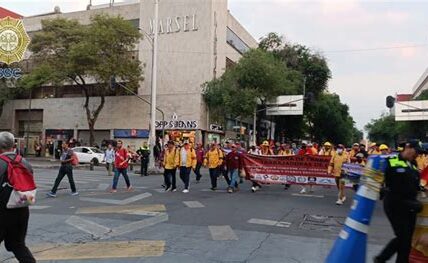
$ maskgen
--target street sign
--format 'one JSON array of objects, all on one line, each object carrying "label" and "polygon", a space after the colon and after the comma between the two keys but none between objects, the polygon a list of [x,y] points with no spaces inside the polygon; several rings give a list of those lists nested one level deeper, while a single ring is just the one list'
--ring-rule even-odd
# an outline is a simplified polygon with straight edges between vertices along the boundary
[{"label": "street sign", "polygon": [[276,98],[276,100],[269,103],[267,103],[266,114],[267,115],[303,115],[303,104],[304,100],[303,95],[293,95],[289,96],[280,96]]}]

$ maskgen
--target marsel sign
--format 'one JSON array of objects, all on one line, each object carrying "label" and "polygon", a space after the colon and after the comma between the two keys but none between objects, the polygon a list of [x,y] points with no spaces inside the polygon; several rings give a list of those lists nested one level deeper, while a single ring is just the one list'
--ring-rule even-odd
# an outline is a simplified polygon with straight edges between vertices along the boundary
[{"label": "marsel sign", "polygon": [[[164,34],[177,33],[183,31],[183,32],[196,31],[198,30],[196,18],[197,18],[196,14],[192,14],[194,15],[177,16],[173,17],[168,17],[164,19],[160,19],[158,23],[158,33],[160,34]],[[154,19],[150,19],[150,33],[154,35]]]}]

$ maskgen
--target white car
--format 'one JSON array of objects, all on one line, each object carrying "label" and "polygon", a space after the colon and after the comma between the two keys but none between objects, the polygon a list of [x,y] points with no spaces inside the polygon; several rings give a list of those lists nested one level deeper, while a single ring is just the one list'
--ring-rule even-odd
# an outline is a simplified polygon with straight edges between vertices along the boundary
[{"label": "white car", "polygon": [[76,154],[79,160],[79,163],[91,163],[91,162],[95,165],[99,165],[99,164],[104,162],[104,152],[94,147],[87,147],[84,146],[80,147],[71,148]]}]

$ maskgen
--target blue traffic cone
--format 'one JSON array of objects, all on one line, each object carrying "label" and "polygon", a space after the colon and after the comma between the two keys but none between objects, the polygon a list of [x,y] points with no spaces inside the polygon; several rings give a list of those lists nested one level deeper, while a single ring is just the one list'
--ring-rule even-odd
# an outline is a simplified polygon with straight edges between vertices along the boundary
[{"label": "blue traffic cone", "polygon": [[369,158],[366,168],[366,179],[364,183],[359,189],[355,195],[351,211],[345,221],[345,224],[328,256],[325,261],[327,263],[341,263],[345,262],[350,263],[364,263],[366,260],[366,256],[367,236],[370,222],[372,217],[376,202],[379,197],[380,182],[373,179],[373,177],[382,173],[385,162],[385,158],[381,156],[377,155],[369,157]]}]

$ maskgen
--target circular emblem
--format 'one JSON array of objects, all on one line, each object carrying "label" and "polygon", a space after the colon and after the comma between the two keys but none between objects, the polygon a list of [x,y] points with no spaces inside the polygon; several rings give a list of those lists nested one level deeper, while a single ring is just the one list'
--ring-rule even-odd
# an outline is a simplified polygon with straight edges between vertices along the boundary
[{"label": "circular emblem", "polygon": [[14,19],[10,17],[5,17],[7,18],[0,19],[0,62],[8,64],[21,61],[28,46],[30,39],[25,30],[22,21],[17,19]]}]

